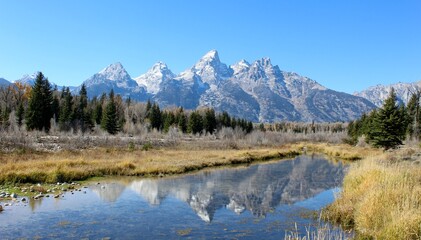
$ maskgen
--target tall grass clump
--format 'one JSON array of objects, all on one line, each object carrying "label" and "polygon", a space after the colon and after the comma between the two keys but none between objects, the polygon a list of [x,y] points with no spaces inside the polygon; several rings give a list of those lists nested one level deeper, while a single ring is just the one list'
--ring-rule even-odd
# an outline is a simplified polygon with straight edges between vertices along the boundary
[{"label": "tall grass clump", "polygon": [[379,156],[367,158],[353,165],[344,180],[343,186],[343,190],[340,196],[333,204],[328,207],[324,217],[329,220],[340,224],[345,228],[353,228],[361,238],[389,239],[421,239],[421,168],[412,161],[404,161],[398,160],[409,157],[396,152],[386,153]]}]

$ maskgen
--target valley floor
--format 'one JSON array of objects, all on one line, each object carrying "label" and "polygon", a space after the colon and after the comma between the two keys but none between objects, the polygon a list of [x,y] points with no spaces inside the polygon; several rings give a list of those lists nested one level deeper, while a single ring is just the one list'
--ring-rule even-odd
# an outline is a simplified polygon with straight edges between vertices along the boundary
[{"label": "valley floor", "polygon": [[[340,224],[347,228],[354,229],[358,236],[385,239],[418,239],[421,235],[421,154],[418,147],[409,148],[405,147],[387,152],[369,147],[356,147],[335,143],[315,143],[307,142],[259,145],[254,146],[214,139],[199,140],[189,139],[174,142],[168,141],[145,142],[140,143],[131,141],[119,140],[113,144],[105,142],[99,147],[94,145],[91,138],[78,147],[64,150],[53,149],[41,151],[25,148],[10,148],[7,152],[7,146],[3,145],[4,149],[0,154],[0,186],[14,186],[26,183],[50,183],[80,181],[95,177],[112,176],[160,176],[185,173],[205,168],[294,157],[300,154],[318,153],[342,160],[359,160],[351,166],[343,184],[343,191],[339,198],[324,211],[323,218]],[[41,137],[38,142],[47,146],[64,140],[49,137],[48,144]],[[69,142],[69,146],[76,143]]]}]

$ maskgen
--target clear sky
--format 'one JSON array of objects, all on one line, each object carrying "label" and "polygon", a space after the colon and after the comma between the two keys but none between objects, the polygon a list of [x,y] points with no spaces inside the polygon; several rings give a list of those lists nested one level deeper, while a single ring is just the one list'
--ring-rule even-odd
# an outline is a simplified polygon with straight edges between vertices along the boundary
[{"label": "clear sky", "polygon": [[271,0],[165,0],[119,0],[0,0],[0,76],[10,81],[41,70],[52,82],[60,85],[75,86],[110,64],[119,60],[133,78],[145,72],[157,61],[164,61],[175,74],[192,66],[203,55],[211,49],[218,50],[221,61],[229,65],[243,59],[251,62],[262,57],[268,57],[282,70],[295,72],[313,79],[329,88],[350,93],[378,84],[386,84],[421,80],[421,1],[354,0],[350,1],[332,0],[293,0],[287,1]]}]

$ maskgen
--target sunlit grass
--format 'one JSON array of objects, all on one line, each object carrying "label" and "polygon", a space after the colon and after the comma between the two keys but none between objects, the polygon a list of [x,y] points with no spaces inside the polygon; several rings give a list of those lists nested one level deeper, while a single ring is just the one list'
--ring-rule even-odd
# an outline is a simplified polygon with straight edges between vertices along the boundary
[{"label": "sunlit grass", "polygon": [[352,165],[344,180],[343,186],[343,190],[340,196],[327,210],[326,218],[341,224],[346,228],[354,228],[361,237],[373,237],[376,239],[419,239],[421,236],[421,168],[412,161],[401,161],[414,152],[406,150],[400,150],[369,157]]},{"label": "sunlit grass", "polygon": [[72,152],[68,151],[53,153],[7,154],[0,155],[0,183],[21,183],[30,182],[34,183],[43,182],[51,183],[58,182],[81,180],[93,177],[113,175],[136,176],[142,176],[176,174],[197,170],[207,167],[245,163],[280,158],[293,157],[300,154],[299,148],[293,147],[281,148],[271,148],[246,150],[191,150],[169,149],[153,149],[148,151],[136,150],[128,151],[124,149],[92,149]]}]

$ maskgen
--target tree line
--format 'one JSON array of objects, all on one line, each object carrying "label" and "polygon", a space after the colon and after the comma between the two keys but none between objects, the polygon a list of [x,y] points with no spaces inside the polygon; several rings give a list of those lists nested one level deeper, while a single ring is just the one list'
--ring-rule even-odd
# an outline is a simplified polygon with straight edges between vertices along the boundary
[{"label": "tree line", "polygon": [[376,147],[383,147],[386,149],[393,148],[402,144],[404,140],[408,138],[412,139],[419,140],[420,136],[420,122],[421,118],[420,109],[420,92],[413,93],[409,101],[406,106],[403,104],[398,104],[396,93],[392,87],[390,94],[381,108],[373,110],[373,111],[367,114],[363,114],[362,117],[349,123],[348,128],[349,141],[353,144],[357,143],[360,137],[364,136],[366,142],[371,144]]},{"label": "tree line", "polygon": [[39,71],[32,87],[22,85],[17,83],[7,87],[0,88],[0,127],[5,130],[12,124],[16,124],[20,130],[24,124],[28,131],[35,130],[49,132],[53,124],[59,131],[92,132],[97,126],[111,134],[115,134],[121,131],[126,133],[130,127],[141,124],[158,131],[167,132],[172,128],[177,128],[179,132],[197,134],[212,134],[224,127],[238,128],[247,133],[253,131],[253,123],[244,119],[232,117],[227,112],[217,113],[211,107],[192,111],[186,111],[181,107],[170,108],[162,110],[159,105],[150,101],[143,103],[134,102],[129,98],[124,101],[120,95],[115,95],[112,89],[109,94],[104,93],[99,97],[88,98],[86,87],[82,85],[78,95],[73,95],[68,87],[63,87],[60,92],[57,87],[53,88],[45,76]]}]

